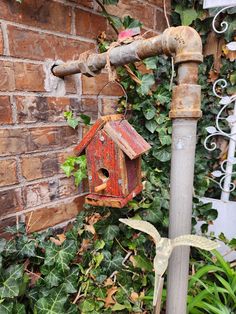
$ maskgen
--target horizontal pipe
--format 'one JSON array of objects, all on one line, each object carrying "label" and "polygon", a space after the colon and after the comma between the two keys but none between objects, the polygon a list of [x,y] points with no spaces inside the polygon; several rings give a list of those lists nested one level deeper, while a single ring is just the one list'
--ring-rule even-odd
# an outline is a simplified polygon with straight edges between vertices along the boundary
[{"label": "horizontal pipe", "polygon": [[[109,54],[110,64],[114,66],[119,66],[138,61],[153,56],[163,54],[174,57],[175,63],[192,62],[198,63],[202,62],[202,45],[200,37],[194,29],[184,26],[172,27],[164,31],[163,34],[146,39],[135,40],[129,44],[125,45],[121,45],[110,50]],[[90,54],[86,60],[81,58],[78,60],[58,65],[55,64],[52,71],[55,76],[62,77],[73,74],[80,73],[90,76],[96,75],[103,68],[104,68],[107,62],[107,57],[108,51],[100,54]]]}]

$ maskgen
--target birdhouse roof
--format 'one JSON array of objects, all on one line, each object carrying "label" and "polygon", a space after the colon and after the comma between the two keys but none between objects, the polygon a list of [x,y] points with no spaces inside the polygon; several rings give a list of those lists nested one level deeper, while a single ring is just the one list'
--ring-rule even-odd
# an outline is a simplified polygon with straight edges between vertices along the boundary
[{"label": "birdhouse roof", "polygon": [[99,130],[103,129],[109,136],[118,146],[131,160],[136,158],[149,150],[151,147],[136,131],[129,123],[127,120],[123,119],[123,115],[108,115],[110,116],[105,116],[97,120],[96,122],[86,134],[75,150],[78,155],[82,154],[82,153],[89,144]]}]

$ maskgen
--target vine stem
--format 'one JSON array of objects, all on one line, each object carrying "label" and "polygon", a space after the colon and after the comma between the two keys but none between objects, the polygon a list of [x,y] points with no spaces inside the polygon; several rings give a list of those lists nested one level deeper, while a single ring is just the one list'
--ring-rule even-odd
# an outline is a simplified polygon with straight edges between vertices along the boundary
[{"label": "vine stem", "polygon": [[96,2],[101,8],[103,12],[107,19],[108,19],[109,23],[113,29],[116,33],[117,34],[119,34],[119,32],[115,26],[114,25],[113,21],[111,17],[107,11],[105,7],[101,1],[99,0],[95,0]]}]

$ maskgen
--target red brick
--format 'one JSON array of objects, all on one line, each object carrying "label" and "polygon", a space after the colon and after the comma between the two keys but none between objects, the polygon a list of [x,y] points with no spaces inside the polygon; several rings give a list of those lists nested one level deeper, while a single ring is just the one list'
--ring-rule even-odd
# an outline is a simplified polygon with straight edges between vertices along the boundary
[{"label": "red brick", "polygon": [[0,18],[15,22],[53,31],[61,32],[66,33],[70,33],[71,27],[71,8],[60,3],[54,1],[48,0],[37,0],[33,1],[29,0],[25,0],[20,3],[14,0],[2,0],[0,3]]},{"label": "red brick", "polygon": [[[155,29],[159,32],[161,33],[162,32],[167,28],[168,28],[168,25],[166,19],[164,15],[164,12],[159,12],[161,11],[157,10],[156,21]],[[167,16],[169,19],[170,22],[170,15],[167,15]]]},{"label": "red brick", "polygon": [[154,7],[148,6],[145,2],[141,2],[137,0],[120,0],[118,4],[119,5],[107,5],[106,8],[108,12],[109,13],[123,18],[123,17],[128,15],[138,20],[143,23],[146,27],[150,28],[154,28],[154,14],[155,10]]},{"label": "red brick", "polygon": [[[145,1],[141,1],[143,2],[147,2],[158,7],[163,9],[164,7],[164,1],[162,0],[147,0]],[[167,11],[170,11],[171,9],[171,0],[166,0],[165,3],[166,3],[166,7]]]},{"label": "red brick", "polygon": [[0,96],[0,124],[12,124],[12,113],[10,99],[8,96]]},{"label": "red brick", "polygon": [[108,75],[105,73],[101,73],[101,74],[94,77],[87,77],[83,75],[82,78],[82,93],[85,95],[101,95],[118,96],[122,96],[123,92],[118,84],[110,82],[109,84],[108,79]]},{"label": "red brick", "polygon": [[28,181],[43,178],[50,177],[58,173],[59,171],[59,167],[58,163],[57,156],[55,153],[51,153],[47,155],[37,156],[32,156],[22,157],[21,160],[22,174],[24,178]]},{"label": "red brick", "polygon": [[3,91],[14,91],[15,89],[14,69],[13,63],[11,62],[4,61],[0,61],[0,78],[1,76],[0,85],[0,90]]},{"label": "red brick", "polygon": [[18,189],[8,189],[10,190],[1,191],[0,194],[0,217],[4,217],[5,216],[19,211],[22,210],[22,206],[20,190]]},{"label": "red brick", "polygon": [[76,217],[76,216],[83,208],[84,200],[84,196],[79,196],[69,203],[68,201],[47,207],[42,208],[32,212],[26,213],[26,223],[29,228],[29,232],[39,231],[55,225],[66,221]]},{"label": "red brick", "polygon": [[37,91],[44,91],[44,85],[45,73],[44,73],[42,65],[25,63],[16,63],[14,64],[15,74],[15,86],[16,90]]},{"label": "red brick", "polygon": [[[48,122],[60,122],[65,121],[64,112],[70,110],[70,99],[64,97],[60,98],[52,97],[46,97],[30,96],[26,97],[20,96],[16,98],[17,111],[18,119],[19,123],[25,123]],[[1,105],[1,100],[0,103]]]},{"label": "red brick", "polygon": [[97,99],[91,98],[85,98],[78,102],[79,101],[75,99],[71,99],[71,110],[77,114],[82,113],[89,116],[90,117],[92,121],[96,120],[98,115],[98,103]]},{"label": "red brick", "polygon": [[59,197],[62,198],[73,196],[80,193],[80,194],[83,192],[81,188],[76,187],[74,183],[74,179],[71,177],[69,178],[65,178],[59,179],[58,192]]},{"label": "red brick", "polygon": [[55,59],[61,59],[65,61],[77,59],[82,52],[95,48],[94,44],[77,40],[66,38],[61,37],[53,35],[45,34],[33,31],[21,29],[14,26],[8,26],[9,42],[10,51],[10,55],[16,57],[32,59],[36,60]]},{"label": "red brick", "polygon": [[92,0],[69,0],[70,2],[75,3],[82,6],[90,8],[93,8],[94,4],[94,1]]},{"label": "red brick", "polygon": [[84,11],[80,9],[76,9],[75,13],[76,15],[75,26],[76,24],[76,34],[86,37],[96,39],[99,34],[107,29],[107,22],[106,18],[99,15]]},{"label": "red brick", "polygon": [[18,154],[28,152],[33,152],[48,151],[57,148],[65,148],[69,146],[78,142],[78,137],[76,133],[78,133],[71,128],[66,126],[61,126],[57,127],[42,127],[27,129],[0,129],[0,155],[5,155]]},{"label": "red brick", "polygon": [[118,100],[114,99],[109,99],[106,98],[102,99],[102,109],[100,113],[100,114],[105,115],[113,114],[117,113],[118,104]]},{"label": "red brick", "polygon": [[4,47],[3,35],[1,27],[1,23],[0,26],[0,55],[3,55]]},{"label": "red brick", "polygon": [[17,154],[28,151],[28,140],[29,134],[28,130],[24,129],[0,129],[0,155],[6,155]]},{"label": "red brick", "polygon": [[7,160],[1,160],[0,163],[0,186],[5,186],[14,184],[18,183],[17,173],[16,166],[16,161],[13,159],[9,159]]},{"label": "red brick", "polygon": [[26,186],[23,190],[23,199],[25,208],[28,208],[38,206],[42,204],[48,203],[53,200],[57,197],[57,182],[55,181],[51,181],[49,182],[44,182],[30,185]]}]

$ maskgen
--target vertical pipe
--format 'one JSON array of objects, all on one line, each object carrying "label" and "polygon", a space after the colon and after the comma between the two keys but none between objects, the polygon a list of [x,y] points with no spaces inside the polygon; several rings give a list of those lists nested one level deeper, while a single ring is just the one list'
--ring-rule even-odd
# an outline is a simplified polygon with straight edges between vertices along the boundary
[{"label": "vertical pipe", "polygon": [[[223,187],[223,190],[221,194],[221,200],[226,202],[229,200],[230,192],[231,179],[232,179],[233,166],[232,162],[228,161],[226,165],[226,170],[225,174],[226,174]],[[236,124],[234,121],[231,130],[231,138],[229,142],[229,144],[227,160],[229,160],[235,156],[236,142]],[[233,115],[236,116],[236,102],[235,100],[234,111]]]},{"label": "vertical pipe", "polygon": [[[175,119],[173,122],[172,145],[171,176],[171,192],[169,231],[169,237],[174,238],[181,235],[191,233],[192,203],[193,185],[194,167],[194,163],[196,140],[196,131],[197,119]],[[167,293],[167,314],[185,314],[186,312],[189,265],[189,247],[179,247],[174,250],[171,256],[168,270]]]}]

